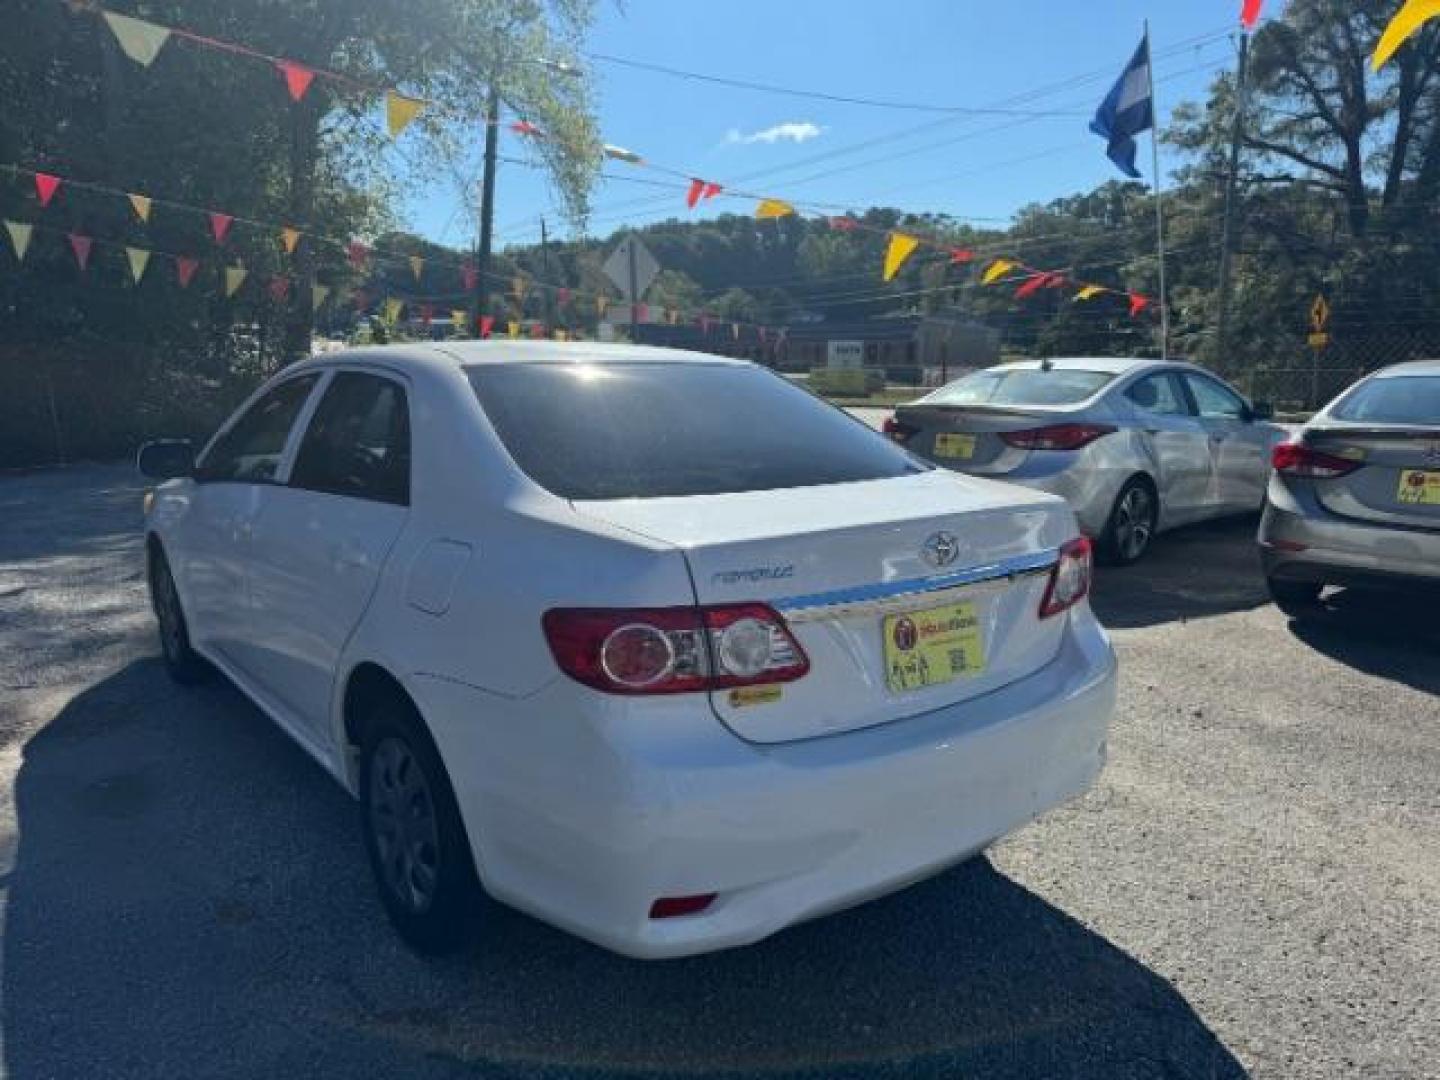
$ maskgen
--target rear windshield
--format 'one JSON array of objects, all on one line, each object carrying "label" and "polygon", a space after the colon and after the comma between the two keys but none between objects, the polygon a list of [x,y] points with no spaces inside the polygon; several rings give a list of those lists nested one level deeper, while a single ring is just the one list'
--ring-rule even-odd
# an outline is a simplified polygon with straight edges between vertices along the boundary
[{"label": "rear windshield", "polygon": [[986,404],[1028,406],[1064,405],[1086,400],[1114,378],[1110,373],[1071,369],[1022,369],[1018,370],[989,370],[977,372],[939,389],[924,399],[925,404],[952,405]]},{"label": "rear windshield", "polygon": [[1372,379],[1357,386],[1331,409],[1330,415],[1341,420],[1378,423],[1440,425],[1440,376],[1420,376],[1416,375]]},{"label": "rear windshield", "polygon": [[579,500],[683,496],[811,486],[893,477],[926,470],[925,466],[875,432],[780,377],[759,368],[738,365],[646,364],[474,366],[466,372],[490,421],[516,463],[533,480],[558,496]]}]

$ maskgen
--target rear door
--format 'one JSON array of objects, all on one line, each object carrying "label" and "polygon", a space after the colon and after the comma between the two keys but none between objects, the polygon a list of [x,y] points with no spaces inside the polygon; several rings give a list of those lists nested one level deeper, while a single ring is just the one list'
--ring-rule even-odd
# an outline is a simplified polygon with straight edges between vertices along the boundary
[{"label": "rear door", "polygon": [[1208,432],[1197,417],[1176,371],[1161,371],[1138,379],[1124,390],[1124,397],[1135,413],[1143,436],[1152,453],[1163,513],[1170,522],[1190,520],[1203,514],[1211,499],[1215,465]]},{"label": "rear door", "polygon": [[1182,376],[1193,397],[1200,420],[1208,435],[1214,464],[1215,484],[1211,508],[1217,513],[1258,510],[1262,504],[1268,472],[1272,430],[1268,424],[1258,424],[1253,421],[1248,404],[1240,395],[1212,377],[1194,372],[1185,372]]},{"label": "rear door", "polygon": [[372,597],[383,566],[409,515],[411,459],[408,395],[401,379],[377,373],[341,370],[330,379],[304,433],[286,484],[270,489],[255,523],[250,570],[251,593],[255,616],[246,645],[246,664],[322,746],[328,738],[331,692],[340,656]]}]

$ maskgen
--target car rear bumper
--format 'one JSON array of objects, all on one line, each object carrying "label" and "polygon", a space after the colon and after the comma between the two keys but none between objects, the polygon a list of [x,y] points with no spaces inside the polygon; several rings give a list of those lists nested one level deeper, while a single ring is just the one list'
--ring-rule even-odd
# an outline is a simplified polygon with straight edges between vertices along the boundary
[{"label": "car rear bumper", "polygon": [[1273,479],[1258,535],[1263,570],[1269,578],[1340,585],[1392,584],[1415,580],[1440,584],[1440,532],[1395,527],[1355,521],[1331,515],[1305,494],[1298,495]]},{"label": "car rear bumper", "polygon": [[[422,679],[421,703],[450,769],[485,885],[496,897],[617,952],[641,958],[674,957],[751,943],[790,925],[892,891],[965,859],[1038,815],[1086,790],[1102,768],[1116,689],[1115,659],[1107,637],[1087,610],[1070,614],[1060,653],[1041,671],[985,696],[931,713],[855,732],[785,744],[752,744],[735,737],[689,696],[663,704],[639,723],[613,700],[563,681],[527,701],[498,703],[456,683]],[[701,914],[665,919],[648,917],[655,899],[712,893],[718,898]],[[492,721],[534,737],[529,751],[485,735]]]}]

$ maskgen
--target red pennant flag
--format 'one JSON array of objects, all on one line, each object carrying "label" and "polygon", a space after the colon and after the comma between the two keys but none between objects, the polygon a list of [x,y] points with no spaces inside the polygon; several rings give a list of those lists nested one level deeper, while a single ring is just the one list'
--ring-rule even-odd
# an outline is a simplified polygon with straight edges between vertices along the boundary
[{"label": "red pennant flag", "polygon": [[560,287],[557,293],[557,303],[561,306],[565,306],[569,304],[571,295],[570,289],[565,287]]},{"label": "red pennant flag", "polygon": [[854,231],[858,224],[854,219],[847,216],[842,216],[838,217],[831,217],[827,220],[831,228],[837,231],[846,232]]},{"label": "red pennant flag", "polygon": [[531,324],[530,331],[530,336],[535,339],[543,339],[545,336],[545,328],[543,323],[538,322]]},{"label": "red pennant flag", "polygon": [[479,319],[480,338],[487,339],[491,338],[495,320],[493,316],[483,315]]},{"label": "red pennant flag", "polygon": [[77,262],[81,271],[85,271],[87,268],[93,242],[90,236],[71,232],[68,236],[69,242]]},{"label": "red pennant flag", "polygon": [[478,281],[478,271],[474,264],[467,261],[461,266],[461,274],[464,289],[468,292],[474,292]]},{"label": "red pennant flag", "polygon": [[713,182],[707,182],[704,189],[701,194],[702,201],[712,198],[719,194],[723,189],[720,184]]},{"label": "red pennant flag", "polygon": [[315,71],[293,61],[281,59],[276,61],[276,65],[284,78],[289,95],[293,101],[298,103],[306,94],[315,76]]},{"label": "red pennant flag", "polygon": [[696,178],[692,178],[687,192],[686,199],[687,207],[693,209],[697,204],[706,185],[704,180]]},{"label": "red pennant flag", "polygon": [[1242,25],[1247,32],[1252,29],[1258,20],[1264,0],[1243,0],[1243,4],[1240,19]]},{"label": "red pennant flag", "polygon": [[637,305],[635,309],[636,319],[637,322],[647,322],[649,318],[649,312],[648,305],[642,303]]},{"label": "red pennant flag", "polygon": [[511,131],[519,135],[538,137],[544,134],[539,127],[529,121],[521,119],[513,122],[509,125]]},{"label": "red pennant flag", "polygon": [[424,325],[429,326],[433,320],[434,314],[434,304],[426,303],[420,305],[419,311],[421,320]]},{"label": "red pennant flag", "polygon": [[952,248],[950,254],[950,263],[956,265],[962,265],[973,261],[975,254],[972,250],[963,248]]},{"label": "red pennant flag", "polygon": [[1047,275],[1043,273],[1036,273],[1025,280],[1015,291],[1015,299],[1025,299],[1045,286]]},{"label": "red pennant flag", "polygon": [[1129,293],[1128,295],[1130,303],[1129,310],[1131,317],[1136,317],[1148,307],[1150,303],[1149,299],[1141,294]]},{"label": "red pennant flag", "polygon": [[177,280],[180,287],[187,288],[199,267],[199,261],[193,258],[176,255],[175,259]]},{"label": "red pennant flag", "polygon": [[48,207],[49,203],[60,186],[62,181],[59,177],[44,173],[37,173],[33,176],[37,193],[42,208]]},{"label": "red pennant flag", "polygon": [[268,294],[275,303],[283,303],[289,295],[290,283],[289,279],[281,274],[270,277],[267,287]]},{"label": "red pennant flag", "polygon": [[358,270],[363,270],[370,253],[369,247],[360,241],[354,239],[346,246],[347,257],[352,267]]},{"label": "red pennant flag", "polygon": [[1063,286],[1068,283],[1068,278],[1063,273],[1053,272],[1046,275],[1046,279],[1044,285],[1045,288],[1058,288]]},{"label": "red pennant flag", "polygon": [[214,239],[217,244],[223,244],[233,221],[233,216],[211,210],[208,214]]}]

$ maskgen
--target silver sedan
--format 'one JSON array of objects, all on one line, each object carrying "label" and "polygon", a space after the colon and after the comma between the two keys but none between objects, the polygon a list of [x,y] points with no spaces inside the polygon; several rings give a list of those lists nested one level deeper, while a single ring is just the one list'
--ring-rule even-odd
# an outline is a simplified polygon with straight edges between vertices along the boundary
[{"label": "silver sedan", "polygon": [[1270,407],[1253,403],[1214,375],[1192,364],[1131,358],[1088,358],[1015,362],[975,372],[898,409],[885,426],[886,433],[922,457],[952,469],[1041,489],[1064,497],[1109,562],[1123,564],[1137,562],[1160,531],[1205,518],[1258,511],[1263,504],[1272,446],[1284,437],[1284,430],[1269,422]]}]

